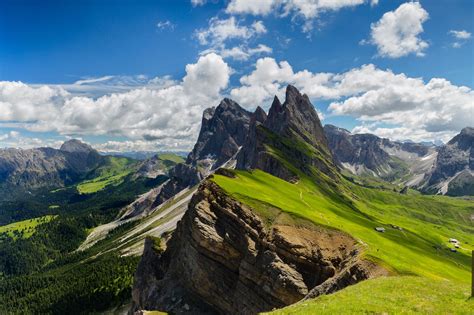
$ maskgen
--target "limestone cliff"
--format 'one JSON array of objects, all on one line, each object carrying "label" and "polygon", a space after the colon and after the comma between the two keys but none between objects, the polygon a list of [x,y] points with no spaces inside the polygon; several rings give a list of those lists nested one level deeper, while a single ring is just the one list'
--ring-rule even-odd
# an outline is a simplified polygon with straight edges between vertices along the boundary
[{"label": "limestone cliff", "polygon": [[232,198],[211,180],[205,180],[193,197],[185,215],[178,225],[165,250],[149,239],[146,244],[145,250],[137,271],[133,291],[133,312],[140,310],[159,310],[177,314],[183,313],[196,314],[254,314],[295,303],[309,295],[315,296],[322,293],[331,292],[361,280],[385,273],[383,269],[360,259],[355,240],[343,233],[315,226],[305,221],[292,221],[288,214],[284,220],[275,220],[272,225],[265,224],[256,211]]}]

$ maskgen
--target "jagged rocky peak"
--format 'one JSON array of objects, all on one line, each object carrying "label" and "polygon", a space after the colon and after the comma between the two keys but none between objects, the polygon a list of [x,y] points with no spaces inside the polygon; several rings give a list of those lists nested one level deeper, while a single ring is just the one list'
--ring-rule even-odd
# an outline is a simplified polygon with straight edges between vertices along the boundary
[{"label": "jagged rocky peak", "polygon": [[349,130],[339,127],[330,124],[326,124],[325,126],[324,124],[324,130],[327,136],[328,133],[337,133],[347,135],[351,135],[351,133]]},{"label": "jagged rocky peak", "polygon": [[277,134],[291,137],[293,132],[297,133],[303,140],[314,146],[327,148],[327,142],[324,131],[317,113],[306,94],[302,94],[293,85],[288,85],[286,91],[286,99],[282,105],[276,96],[269,111],[268,120],[267,118],[265,126]]},{"label": "jagged rocky peak", "polygon": [[231,99],[225,98],[221,102],[216,108],[210,108],[204,111],[200,133],[197,141],[192,151],[189,155],[186,162],[193,165],[197,165],[199,161],[208,159],[212,160],[213,165],[211,167],[214,169],[221,165],[237,153],[240,146],[244,143],[249,127],[251,113],[244,109]]},{"label": "jagged rocky peak", "polygon": [[267,115],[265,111],[259,106],[258,106],[252,115],[251,121],[259,122],[260,123],[264,123],[267,118]]},{"label": "jagged rocky peak", "polygon": [[283,105],[275,95],[267,117],[263,110],[259,108],[255,111],[246,141],[237,159],[237,169],[259,169],[288,181],[293,182],[298,180],[298,176],[294,170],[290,170],[280,158],[274,155],[278,152],[296,168],[310,176],[314,175],[315,170],[319,170],[335,180],[336,176],[331,154],[329,150],[323,128],[315,109],[306,95],[302,95],[295,87],[288,85],[286,92],[286,99]]},{"label": "jagged rocky peak", "polygon": [[212,107],[207,109],[203,112],[201,128],[197,141],[192,151],[188,156],[185,164],[179,164],[169,171],[170,180],[164,185],[154,203],[154,207],[169,199],[180,191],[188,187],[194,186],[216,169],[233,158],[243,144],[248,133],[251,116],[252,114],[244,109],[238,104],[230,99],[224,98],[217,107]]},{"label": "jagged rocky peak", "polygon": [[77,139],[72,139],[65,142],[61,145],[60,150],[63,151],[73,153],[80,153],[78,152],[85,153],[89,153],[95,151],[91,146]]},{"label": "jagged rocky peak", "polygon": [[461,130],[461,132],[448,142],[448,145],[452,145],[457,144],[460,149],[464,150],[468,148],[474,147],[474,128],[470,127],[466,127]]},{"label": "jagged rocky peak", "polygon": [[436,162],[430,174],[427,174],[427,183],[423,188],[426,192],[453,195],[474,195],[474,128],[470,127],[465,127],[459,134],[454,137],[445,145],[439,147]]}]

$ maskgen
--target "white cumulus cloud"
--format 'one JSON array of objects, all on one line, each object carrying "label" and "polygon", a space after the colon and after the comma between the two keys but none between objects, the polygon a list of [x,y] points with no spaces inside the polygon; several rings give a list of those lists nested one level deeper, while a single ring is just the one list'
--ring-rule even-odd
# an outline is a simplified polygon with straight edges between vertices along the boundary
[{"label": "white cumulus cloud", "polygon": [[[246,60],[255,55],[270,53],[273,52],[271,48],[263,44],[252,47],[248,41],[255,38],[260,35],[268,32],[262,21],[255,21],[249,25],[243,25],[233,16],[226,19],[220,19],[215,17],[210,19],[208,28],[199,29],[195,31],[195,36],[200,44],[207,47],[201,53],[201,55],[213,52],[217,53],[224,58],[231,58],[237,60]],[[233,42],[230,48],[228,42]]]},{"label": "white cumulus cloud", "polygon": [[220,92],[227,87],[231,70],[220,56],[212,53],[200,57],[197,62],[186,66],[186,74],[182,81],[170,86],[159,88],[140,87],[123,93],[114,93],[102,96],[96,99],[84,96],[73,96],[60,87],[41,86],[35,87],[19,82],[0,82],[0,126],[23,128],[32,131],[55,131],[63,135],[97,135],[124,136],[132,140],[155,141],[174,147],[179,143],[190,146],[197,135],[203,109],[218,104],[221,97]]},{"label": "white cumulus cloud", "polygon": [[[463,128],[473,124],[472,119],[474,115],[474,91],[470,88],[463,86],[457,86],[443,78],[433,78],[427,82],[420,78],[409,77],[402,73],[398,74],[394,73],[390,70],[382,70],[371,64],[352,69],[343,73],[315,73],[305,70],[295,72],[289,63],[285,61],[278,62],[271,58],[261,58],[256,63],[255,68],[250,74],[242,76],[240,80],[241,86],[231,90],[230,95],[247,108],[252,109],[258,105],[268,107],[274,94],[284,97],[284,90],[287,84],[293,84],[314,101],[321,100],[333,100],[328,109],[330,115],[349,115],[363,122],[365,127],[368,123],[379,125],[375,129],[379,135],[389,135],[389,129],[400,130],[399,137],[394,131],[390,138],[405,139],[411,139],[407,135],[410,131],[419,139],[425,140],[442,138],[443,140],[457,133]],[[394,126],[391,128],[381,128],[380,124]]]},{"label": "white cumulus cloud", "polygon": [[220,19],[216,17],[210,19],[209,24],[207,28],[197,30],[195,34],[200,44],[204,45],[208,44],[215,45],[219,45],[230,39],[241,39],[245,40],[262,33],[266,33],[266,29],[262,21],[256,21],[250,26],[240,25],[235,17],[233,16],[226,19]]},{"label": "white cumulus cloud", "polygon": [[471,38],[471,33],[466,31],[467,30],[451,30],[447,33],[449,34],[453,36],[453,37],[456,41],[452,43],[452,47],[455,48],[460,48],[467,40]]},{"label": "white cumulus cloud", "polygon": [[376,45],[379,56],[393,58],[397,58],[413,54],[420,56],[424,56],[426,48],[430,45],[424,40],[420,36],[423,31],[423,24],[429,17],[428,12],[423,8],[419,2],[408,2],[401,5],[394,11],[386,12],[379,21],[371,25],[371,37],[369,41],[362,41]]},{"label": "white cumulus cloud", "polygon": [[457,39],[467,39],[471,38],[471,33],[466,31],[467,30],[452,30],[448,33],[450,34]]},{"label": "white cumulus cloud", "polygon": [[[343,8],[349,7],[353,7],[369,2],[366,0],[257,0],[231,0],[226,8],[226,12],[230,14],[243,14],[260,15],[264,16],[273,13],[277,16],[282,17],[291,15],[294,20],[300,18],[304,20],[303,31],[307,32],[312,29],[312,21],[322,13],[330,11],[337,11]],[[370,0],[371,5],[376,5],[379,0]]]}]

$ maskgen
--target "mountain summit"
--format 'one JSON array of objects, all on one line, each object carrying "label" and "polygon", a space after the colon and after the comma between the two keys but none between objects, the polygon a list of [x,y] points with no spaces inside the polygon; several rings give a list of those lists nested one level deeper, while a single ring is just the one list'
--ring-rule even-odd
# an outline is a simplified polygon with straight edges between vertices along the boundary
[{"label": "mountain summit", "polygon": [[280,100],[275,96],[267,117],[261,108],[256,108],[245,144],[238,156],[237,168],[244,169],[259,169],[291,182],[298,180],[300,172],[312,177],[321,172],[334,179],[337,175],[326,137],[317,112],[307,96],[301,94],[295,87],[288,85],[286,92],[286,100],[282,105]]},{"label": "mountain summit", "polygon": [[279,135],[291,138],[296,134],[304,141],[314,146],[327,149],[327,142],[324,131],[317,113],[306,94],[301,94],[293,85],[288,85],[286,91],[286,99],[282,106],[279,100],[276,96],[269,111],[268,118],[264,124],[267,128]]},{"label": "mountain summit", "polygon": [[201,128],[198,139],[192,151],[187,158],[187,164],[197,165],[199,160],[212,159],[210,168],[213,169],[220,166],[234,155],[245,140],[249,126],[251,113],[241,107],[231,99],[225,98],[221,102],[216,108],[211,108],[204,110]]},{"label": "mountain summit", "polygon": [[63,143],[60,148],[60,151],[63,151],[73,153],[88,153],[96,151],[89,145],[77,139],[72,139]]}]

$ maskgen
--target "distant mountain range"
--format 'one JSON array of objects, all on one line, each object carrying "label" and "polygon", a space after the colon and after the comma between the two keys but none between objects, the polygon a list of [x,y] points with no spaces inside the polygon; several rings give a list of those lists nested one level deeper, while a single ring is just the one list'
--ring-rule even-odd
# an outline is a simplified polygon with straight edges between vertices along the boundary
[{"label": "distant mountain range", "polygon": [[341,167],[356,175],[371,176],[380,178],[390,182],[415,188],[427,193],[437,194],[460,195],[474,195],[474,179],[473,175],[474,165],[474,128],[467,127],[445,145],[434,146],[421,143],[391,141],[371,134],[352,134],[347,130],[331,125],[325,125],[325,131],[331,151]]},{"label": "distant mountain range", "polygon": [[46,148],[29,149],[25,150],[19,149],[0,149],[0,182],[1,192],[5,193],[21,189],[25,190],[41,188],[47,187],[52,188],[62,187],[77,182],[89,172],[96,168],[106,159],[90,146],[77,140],[69,140],[62,145],[60,149]]},{"label": "distant mountain range", "polygon": [[157,155],[166,154],[172,154],[183,157],[185,158],[188,154],[190,152],[182,151],[172,151],[174,152],[166,151],[157,151],[159,152],[153,151],[106,151],[108,152],[103,151],[99,151],[99,154],[107,156],[114,156],[125,157],[137,160],[145,160],[153,157]]},{"label": "distant mountain range", "polygon": [[[77,184],[83,181],[91,180],[102,176],[104,182],[109,181],[114,184],[113,180],[133,174],[132,178],[142,177],[154,178],[160,175],[166,175],[173,166],[184,161],[180,156],[171,153],[155,154],[141,161],[121,156],[103,155],[89,145],[73,138],[72,140],[65,141],[59,149],[47,148],[23,149],[0,149],[0,197],[7,199],[21,197],[26,192],[30,193],[39,189],[56,189]],[[101,174],[105,170],[112,172],[107,175]],[[122,159],[122,163],[116,163]]]}]

